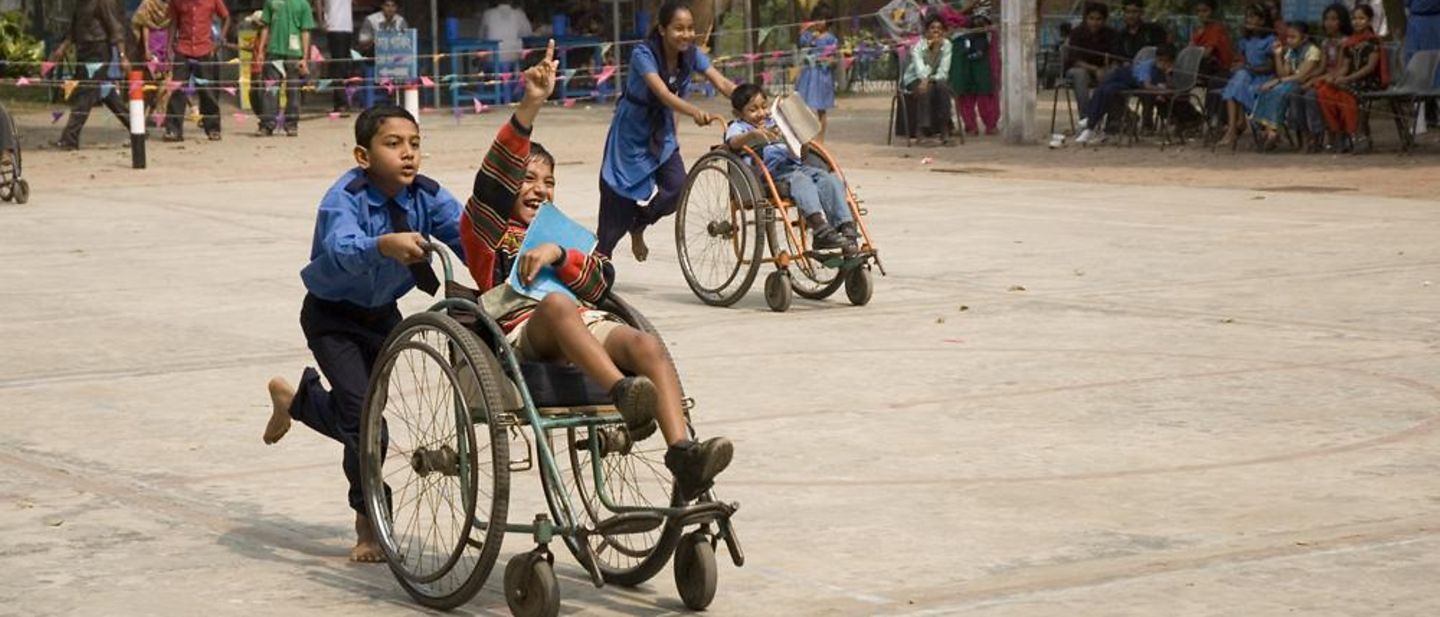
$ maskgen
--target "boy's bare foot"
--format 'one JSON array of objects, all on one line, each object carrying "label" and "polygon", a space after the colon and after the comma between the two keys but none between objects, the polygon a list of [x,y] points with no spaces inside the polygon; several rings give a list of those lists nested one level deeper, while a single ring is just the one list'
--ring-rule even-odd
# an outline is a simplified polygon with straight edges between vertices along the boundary
[{"label": "boy's bare foot", "polygon": [[367,516],[357,512],[356,516],[355,527],[357,535],[357,542],[350,552],[350,560],[355,562],[368,563],[380,563],[385,561],[384,553],[377,540],[376,535]]},{"label": "boy's bare foot", "polygon": [[288,432],[292,423],[289,410],[295,394],[295,389],[282,378],[276,377],[270,380],[267,386],[272,403],[272,415],[268,422],[263,435],[263,440],[266,445],[277,443]]},{"label": "boy's bare foot", "polygon": [[643,234],[643,230],[635,230],[630,233],[632,248],[632,252],[637,262],[643,262],[647,260],[648,256],[648,247],[645,242]]}]

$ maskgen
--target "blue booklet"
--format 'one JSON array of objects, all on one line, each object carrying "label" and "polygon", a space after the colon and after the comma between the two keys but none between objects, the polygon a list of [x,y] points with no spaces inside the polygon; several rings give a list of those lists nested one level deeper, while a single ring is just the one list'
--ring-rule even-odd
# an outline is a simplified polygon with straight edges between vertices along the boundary
[{"label": "blue booklet", "polygon": [[573,300],[577,297],[558,277],[553,266],[544,265],[531,285],[527,286],[522,283],[519,271],[520,260],[518,256],[546,243],[554,243],[567,250],[575,249],[587,254],[593,251],[597,244],[597,238],[592,232],[571,219],[552,203],[547,202],[541,206],[536,216],[530,224],[506,282],[517,292],[538,301],[551,293],[561,293]]}]

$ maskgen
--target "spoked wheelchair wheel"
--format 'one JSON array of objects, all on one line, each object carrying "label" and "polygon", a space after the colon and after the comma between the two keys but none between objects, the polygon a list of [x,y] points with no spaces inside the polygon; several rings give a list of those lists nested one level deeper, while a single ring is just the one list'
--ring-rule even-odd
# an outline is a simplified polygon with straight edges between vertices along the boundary
[{"label": "spoked wheelchair wheel", "polygon": [[407,317],[390,336],[376,364],[361,421],[361,470],[367,510],[388,563],[401,586],[422,605],[446,610],[467,602],[480,590],[496,561],[503,537],[509,494],[508,439],[502,426],[490,420],[501,410],[500,379],[488,352],[468,330],[443,313],[425,312]]},{"label": "spoked wheelchair wheel", "polygon": [[[562,504],[556,492],[564,492],[575,510],[568,518],[577,524],[597,531],[583,539],[589,550],[578,538],[566,537],[566,543],[579,562],[587,563],[592,552],[604,582],[625,586],[637,586],[654,577],[669,560],[680,537],[681,529],[657,517],[638,516],[617,517],[603,506],[596,490],[594,459],[589,448],[591,433],[582,427],[550,430],[547,436],[553,450],[563,486],[553,486],[547,474],[541,474],[546,496],[560,519]],[[673,480],[664,463],[666,444],[658,433],[617,452],[602,451],[599,461],[600,473],[609,496],[619,505],[665,507],[673,504]],[[604,309],[623,317],[637,329],[659,337],[658,333],[648,319],[613,295]],[[622,426],[614,425],[598,429],[602,443],[621,437]]]},{"label": "spoked wheelchair wheel", "polygon": [[705,303],[716,306],[729,306],[743,297],[753,283],[759,270],[764,238],[765,201],[751,172],[740,158],[726,150],[716,149],[702,156],[688,173],[676,219],[676,243],[682,272],[693,293]]}]

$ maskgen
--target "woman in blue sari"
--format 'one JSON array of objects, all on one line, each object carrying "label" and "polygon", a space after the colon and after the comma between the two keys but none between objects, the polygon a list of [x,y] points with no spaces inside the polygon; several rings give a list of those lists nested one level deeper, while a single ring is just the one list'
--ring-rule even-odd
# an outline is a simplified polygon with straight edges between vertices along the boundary
[{"label": "woman in blue sari", "polygon": [[1309,40],[1308,25],[1302,22],[1296,22],[1288,25],[1284,40],[1284,46],[1276,50],[1276,77],[1262,84],[1252,117],[1265,131],[1265,150],[1272,150],[1277,145],[1281,128],[1286,125],[1287,113],[1290,109],[1290,98],[1302,96],[1299,90],[1304,83],[1324,70],[1323,54],[1320,48]]},{"label": "woman in blue sari", "polygon": [[1254,108],[1260,87],[1273,76],[1275,70],[1273,52],[1277,37],[1270,31],[1273,21],[1265,5],[1255,3],[1246,8],[1245,33],[1239,44],[1243,63],[1232,75],[1222,93],[1228,113],[1228,130],[1218,145],[1223,147],[1232,145],[1245,127],[1248,115]]},{"label": "woman in blue sari", "polygon": [[684,1],[668,0],[660,7],[657,24],[643,44],[637,45],[631,55],[624,91],[615,111],[603,155],[600,182],[601,196],[597,250],[608,257],[624,235],[631,235],[632,250],[638,262],[649,257],[643,230],[676,210],[686,173],[679,151],[675,122],[676,113],[688,115],[701,127],[725,120],[685,100],[693,73],[701,73],[727,98],[736,86],[712,65],[708,56],[695,45],[694,17]]}]

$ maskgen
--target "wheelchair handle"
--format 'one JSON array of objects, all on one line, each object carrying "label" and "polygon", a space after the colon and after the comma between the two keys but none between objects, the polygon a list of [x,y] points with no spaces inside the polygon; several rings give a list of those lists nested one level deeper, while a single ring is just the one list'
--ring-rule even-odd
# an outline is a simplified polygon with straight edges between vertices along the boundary
[{"label": "wheelchair handle", "polygon": [[443,243],[431,240],[427,240],[421,243],[421,246],[427,254],[434,254],[439,255],[442,265],[444,281],[446,284],[453,282],[454,278],[451,258],[449,254],[443,247]]}]

